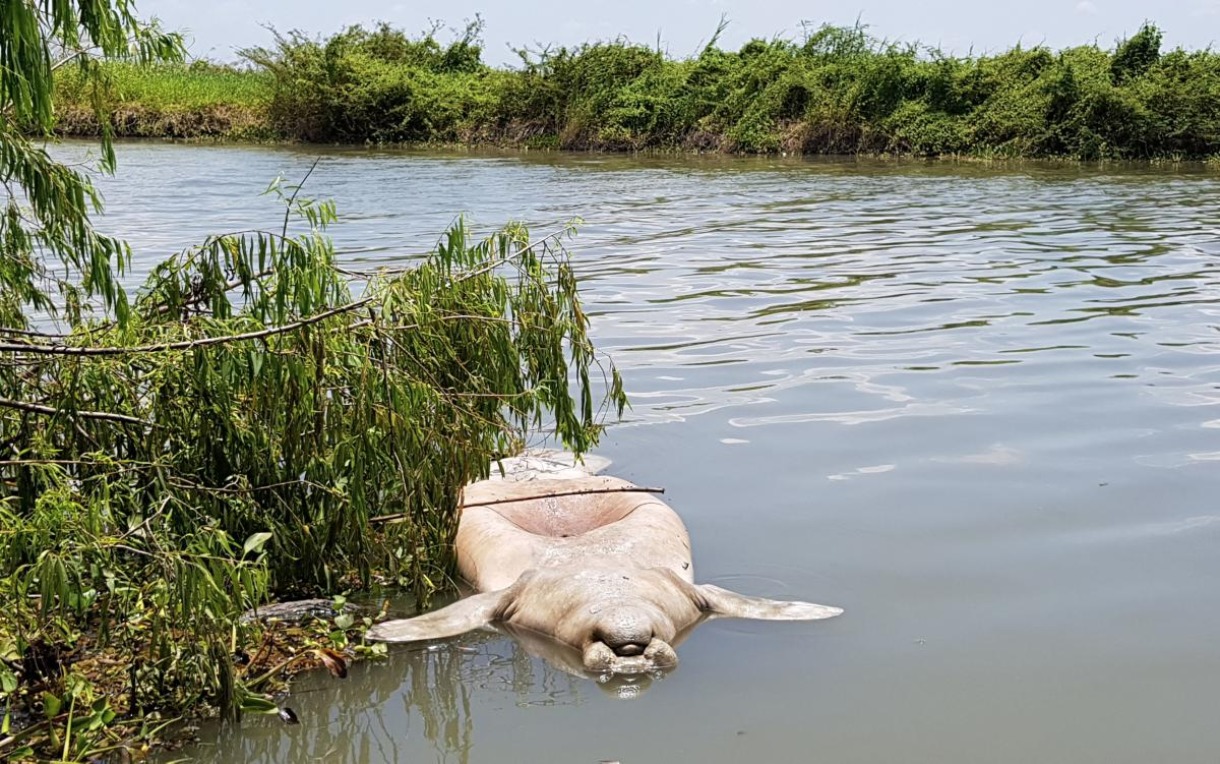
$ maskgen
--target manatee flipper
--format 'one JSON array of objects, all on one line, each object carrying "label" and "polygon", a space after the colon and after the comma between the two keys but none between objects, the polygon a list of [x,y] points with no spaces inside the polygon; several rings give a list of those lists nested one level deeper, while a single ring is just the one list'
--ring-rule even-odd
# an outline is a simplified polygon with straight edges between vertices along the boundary
[{"label": "manatee flipper", "polygon": [[747,596],[709,584],[695,587],[709,614],[715,616],[771,620],[816,620],[834,617],[844,613],[841,608],[796,601],[781,601]]},{"label": "manatee flipper", "polygon": [[501,590],[473,595],[442,608],[413,618],[388,621],[372,626],[365,635],[369,640],[389,642],[407,642],[427,640],[456,636],[485,626],[493,621],[505,593]]}]

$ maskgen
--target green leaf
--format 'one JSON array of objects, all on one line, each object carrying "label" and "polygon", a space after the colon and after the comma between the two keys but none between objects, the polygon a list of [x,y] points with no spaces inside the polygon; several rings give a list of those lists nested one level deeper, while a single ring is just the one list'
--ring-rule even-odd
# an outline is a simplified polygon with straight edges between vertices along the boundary
[{"label": "green leaf", "polygon": [[45,716],[49,719],[54,718],[59,712],[62,707],[62,700],[55,695],[45,690],[42,695]]},{"label": "green leaf", "polygon": [[16,675],[8,668],[6,664],[0,663],[0,693],[8,694],[13,692],[17,689],[18,683]]},{"label": "green leaf", "polygon": [[260,695],[248,694],[242,700],[240,706],[240,710],[245,713],[268,714],[277,714],[280,708],[268,697]]},{"label": "green leaf", "polygon": [[273,537],[273,533],[269,532],[259,532],[251,535],[245,542],[243,548],[243,556],[259,552],[263,549],[264,545]]}]

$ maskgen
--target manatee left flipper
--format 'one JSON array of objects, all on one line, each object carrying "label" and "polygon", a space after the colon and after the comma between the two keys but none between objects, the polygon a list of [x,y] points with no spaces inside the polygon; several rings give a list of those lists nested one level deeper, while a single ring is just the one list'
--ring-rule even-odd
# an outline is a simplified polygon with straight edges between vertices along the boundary
[{"label": "manatee left flipper", "polygon": [[493,621],[505,593],[501,590],[473,595],[442,608],[413,618],[388,621],[372,626],[365,635],[368,640],[389,642],[407,642],[427,640],[456,636],[485,626]]},{"label": "manatee left flipper", "polygon": [[842,608],[797,601],[781,601],[744,595],[709,584],[695,587],[704,606],[704,610],[713,616],[771,620],[816,620],[834,617],[843,613]]}]

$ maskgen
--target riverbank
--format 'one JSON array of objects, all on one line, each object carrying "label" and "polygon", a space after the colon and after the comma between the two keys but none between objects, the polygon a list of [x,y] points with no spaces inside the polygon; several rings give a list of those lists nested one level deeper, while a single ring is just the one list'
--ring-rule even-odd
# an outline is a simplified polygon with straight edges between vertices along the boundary
[{"label": "riverbank", "polygon": [[[652,48],[620,41],[522,54],[522,67],[509,70],[482,63],[478,24],[447,45],[428,35],[415,39],[384,25],[373,30],[353,28],[320,41],[297,35],[278,37],[272,48],[243,51],[243,68],[207,64],[147,67],[110,63],[116,88],[111,126],[117,136],[360,144],[455,145],[580,150],[819,154],[874,154],[1094,159],[1210,159],[1220,152],[1220,54],[1210,51],[1160,51],[1161,32],[1150,25],[1109,51],[1090,44],[1060,51],[1017,47],[996,55],[956,58],[917,44],[895,44],[870,37],[864,28],[823,27],[800,40],[753,40],[737,51],[720,50],[714,39],[698,56],[676,60]],[[86,94],[67,73],[58,84],[59,133],[87,137],[100,131]]]}]

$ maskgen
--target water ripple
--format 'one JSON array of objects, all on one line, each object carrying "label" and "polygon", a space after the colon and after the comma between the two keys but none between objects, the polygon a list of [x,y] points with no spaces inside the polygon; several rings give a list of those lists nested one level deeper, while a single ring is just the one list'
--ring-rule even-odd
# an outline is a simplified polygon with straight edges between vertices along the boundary
[{"label": "water ripple", "polygon": [[[332,231],[342,257],[367,265],[400,264],[427,248],[460,210],[487,227],[518,218],[540,231],[585,218],[574,252],[596,340],[620,365],[634,406],[603,442],[620,475],[665,486],[690,526],[701,577],[765,594],[823,598],[849,610],[831,625],[708,624],[682,648],[682,667],[637,703],[608,705],[583,682],[546,668],[506,638],[475,635],[458,641],[459,651],[407,652],[330,695],[302,695],[293,703],[333,722],[285,731],[251,724],[219,742],[211,761],[296,761],[351,752],[351,760],[499,760],[797,760],[815,738],[830,759],[973,761],[986,749],[997,759],[1214,759],[1218,612],[1210,607],[1218,576],[1215,502],[1220,422],[1220,178],[1205,169],[550,155],[450,156],[338,149],[325,154],[311,180],[316,194],[336,198],[342,218]],[[257,195],[274,174],[300,178],[316,158],[312,150],[136,145],[120,147],[120,178],[100,182],[110,201],[103,226],[133,240],[135,282],[159,257],[214,232],[274,222],[275,204]],[[960,749],[927,753],[927,740],[956,741]],[[714,732],[749,727],[765,734],[728,737]],[[366,740],[385,748],[365,757]]]}]

